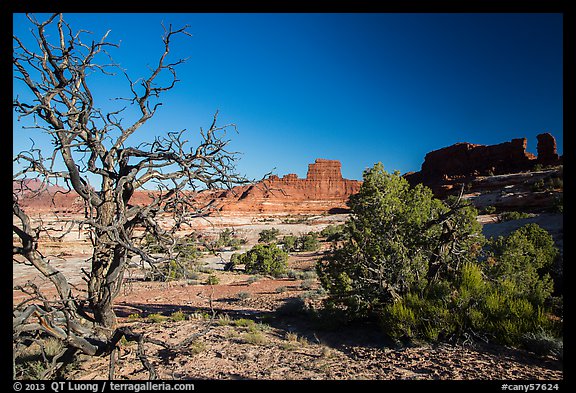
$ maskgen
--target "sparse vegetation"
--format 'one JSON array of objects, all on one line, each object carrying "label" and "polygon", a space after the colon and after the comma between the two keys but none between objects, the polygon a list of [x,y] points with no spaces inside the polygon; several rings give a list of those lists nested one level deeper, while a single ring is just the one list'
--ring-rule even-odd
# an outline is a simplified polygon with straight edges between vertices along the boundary
[{"label": "sparse vegetation", "polygon": [[[202,253],[200,251],[198,246],[189,239],[178,239],[177,243],[173,248],[172,254],[176,257],[157,265],[153,268],[146,271],[145,279],[153,281],[167,281],[183,279],[191,279],[198,268],[199,259]],[[168,248],[151,235],[147,234],[144,240],[144,247],[150,252],[168,255]]]},{"label": "sparse vegetation", "polygon": [[250,292],[244,291],[240,291],[242,292],[237,293],[237,295],[236,295],[239,300],[245,300],[249,298],[250,298],[251,295]]},{"label": "sparse vegetation", "polygon": [[303,251],[314,251],[318,250],[319,246],[318,236],[317,234],[313,232],[309,232],[308,234],[302,235],[299,239],[298,243],[300,244],[300,250]]},{"label": "sparse vegetation", "polygon": [[277,238],[280,233],[279,229],[274,228],[270,228],[272,229],[267,229],[263,230],[259,233],[259,237],[258,242],[261,243],[269,243],[276,242]]},{"label": "sparse vegetation", "polygon": [[214,274],[210,274],[212,275],[209,275],[206,281],[206,284],[209,285],[216,285],[220,283],[220,281],[219,277]]},{"label": "sparse vegetation", "polygon": [[186,320],[187,317],[185,313],[180,310],[174,312],[170,315],[170,319],[175,322]]},{"label": "sparse vegetation", "polygon": [[297,237],[292,235],[284,236],[280,243],[285,251],[289,252],[306,251],[317,251],[320,245],[318,238],[318,234],[314,232],[310,232]]},{"label": "sparse vegetation", "polygon": [[495,206],[487,206],[483,208],[480,211],[481,214],[492,214],[496,213],[497,210]]},{"label": "sparse vegetation", "polygon": [[255,275],[253,275],[248,278],[247,281],[248,284],[252,284],[261,280],[262,278],[263,277],[257,274]]},{"label": "sparse vegetation", "polygon": [[551,316],[547,305],[553,292],[553,283],[549,273],[558,252],[550,235],[536,224],[529,224],[506,237],[484,240],[476,219],[476,208],[454,199],[443,202],[433,198],[431,192],[422,186],[410,187],[398,173],[389,174],[378,164],[364,173],[364,182],[359,193],[350,198],[352,216],[343,229],[348,233],[348,240],[339,246],[334,245],[330,254],[318,262],[317,269],[321,283],[328,293],[327,309],[337,311],[351,319],[377,318],[386,333],[395,339],[424,340],[458,339],[464,335],[516,346],[521,345],[523,337],[541,331],[554,337],[560,337],[560,323]]},{"label": "sparse vegetation", "polygon": [[537,192],[553,191],[558,190],[563,190],[563,181],[562,177],[558,176],[552,176],[545,179],[540,179],[535,182],[531,187],[532,191]]},{"label": "sparse vegetation", "polygon": [[237,259],[239,264],[244,264],[246,273],[251,274],[257,274],[255,273],[277,276],[286,272],[287,266],[288,254],[277,246],[276,243],[271,243],[267,244],[257,244],[250,250],[245,253],[239,255]]},{"label": "sparse vegetation", "polygon": [[326,241],[330,242],[344,240],[345,235],[344,226],[343,224],[339,225],[329,225],[323,229],[320,233],[321,237],[325,238]]},{"label": "sparse vegetation", "polygon": [[283,245],[283,250],[287,252],[292,252],[297,251],[297,246],[298,238],[292,235],[288,235],[283,237],[282,241],[279,243]]},{"label": "sparse vegetation", "polygon": [[535,214],[531,213],[522,212],[516,211],[506,211],[508,212],[503,212],[498,215],[498,218],[500,222],[515,220],[527,218],[535,217]]},{"label": "sparse vegetation", "polygon": [[191,355],[195,355],[204,352],[206,349],[206,343],[200,339],[196,339],[190,344],[187,347]]},{"label": "sparse vegetation", "polygon": [[165,321],[169,318],[159,313],[152,313],[147,316],[147,320],[153,323],[160,323]]},{"label": "sparse vegetation", "polygon": [[[51,143],[32,138],[31,148],[14,153],[13,264],[25,274],[13,277],[13,379],[76,380],[66,373],[82,360],[77,379],[239,379],[296,377],[297,379],[524,377],[547,381],[564,370],[548,358],[540,364],[493,351],[482,353],[467,346],[432,345],[395,352],[385,336],[369,329],[376,325],[397,342],[448,341],[457,344],[470,339],[521,347],[538,355],[563,358],[562,258],[548,232],[532,223],[496,239],[485,239],[476,220],[478,212],[467,202],[454,197],[441,202],[424,186],[411,187],[397,171],[389,175],[379,163],[364,173],[363,188],[349,199],[351,217],[344,225],[328,225],[319,233],[309,230],[342,220],[349,212],[341,207],[329,209],[339,216],[213,217],[216,199],[223,195],[226,201],[264,195],[253,185],[242,188],[243,193],[219,189],[249,182],[235,172],[236,153],[229,152],[228,132],[235,124],[218,127],[217,112],[198,137],[185,130],[163,133],[147,122],[163,107],[163,95],[178,83],[177,69],[186,59],[174,57],[173,43],[182,35],[188,36],[188,26],[174,30],[170,24],[162,25],[164,50],[148,72],[137,80],[125,73],[110,56],[117,45],[106,38],[85,37],[85,30],[74,31],[61,15],[48,16],[43,23],[30,14],[32,37],[14,37],[13,80],[26,89],[15,89],[12,108],[19,119],[26,120],[21,136],[37,127]],[[541,173],[508,174],[499,163],[490,173],[507,173],[494,179],[472,178],[487,171],[447,177],[480,194],[468,195],[475,204],[490,201],[483,214],[499,213],[502,221],[533,217],[523,212],[499,212],[505,204],[519,208],[529,199],[531,210],[563,212],[563,172],[536,165],[533,170]],[[87,76],[116,74],[126,78],[127,89],[110,104],[100,105]],[[263,228],[283,224],[305,224],[283,237],[276,227],[258,233],[258,244],[247,252],[234,254],[223,270],[213,269],[247,242],[234,229],[265,222],[249,229],[249,240]],[[318,196],[329,182],[315,182],[341,170],[308,170]],[[31,209],[33,201],[51,197],[54,210],[45,216]],[[36,183],[59,190],[53,196],[29,188]],[[327,332],[341,322],[352,322],[344,330]],[[317,201],[301,210],[331,206]],[[320,247],[332,247],[318,262]],[[360,183],[345,183],[345,190],[355,190]],[[27,384],[29,390],[43,389],[43,384]],[[289,271],[288,252],[302,252],[292,257]],[[141,138],[139,129],[147,132],[152,139]],[[283,193],[297,201],[300,193]],[[424,171],[410,179],[427,178]],[[517,225],[494,226],[498,231]],[[33,279],[26,270],[35,269]]]},{"label": "sparse vegetation", "polygon": [[77,368],[79,363],[75,361],[58,370],[54,370],[51,366],[53,362],[58,361],[63,354],[65,344],[61,340],[51,337],[40,337],[18,354],[14,359],[13,370],[18,379],[25,380],[48,380],[52,379],[65,378],[67,373]]},{"label": "sparse vegetation", "polygon": [[229,248],[233,250],[238,250],[247,242],[245,238],[241,238],[236,234],[234,230],[227,228],[224,231],[220,232],[219,236],[217,240],[214,245],[214,249],[219,250]]},{"label": "sparse vegetation", "polygon": [[268,340],[265,335],[261,332],[257,331],[251,332],[253,331],[249,331],[249,332],[244,333],[241,337],[244,342],[249,344],[256,345],[265,345],[268,341]]},{"label": "sparse vegetation", "polygon": [[128,316],[128,320],[133,321],[138,320],[142,318],[140,314],[138,313],[133,313]]}]

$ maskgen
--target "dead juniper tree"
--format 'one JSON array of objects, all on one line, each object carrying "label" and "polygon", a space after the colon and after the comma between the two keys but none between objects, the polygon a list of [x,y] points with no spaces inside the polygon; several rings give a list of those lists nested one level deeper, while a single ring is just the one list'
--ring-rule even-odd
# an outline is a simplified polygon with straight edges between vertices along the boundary
[{"label": "dead juniper tree", "polygon": [[[54,357],[52,371],[72,354],[80,352],[90,355],[112,355],[121,337],[139,342],[139,357],[153,379],[157,375],[144,353],[145,337],[117,327],[113,303],[121,287],[129,256],[136,255],[153,266],[174,256],[177,251],[176,232],[188,217],[202,213],[210,207],[193,204],[188,196],[199,189],[228,187],[246,181],[235,170],[237,154],[227,150],[226,130],[235,129],[233,124],[217,126],[217,111],[208,130],[200,129],[200,141],[190,147],[187,131],[167,132],[158,131],[153,139],[136,145],[131,138],[157,113],[163,94],[173,89],[178,81],[176,70],[186,59],[169,60],[171,46],[177,37],[188,36],[188,26],[178,29],[162,25],[164,49],[147,77],[134,80],[112,60],[107,50],[119,46],[107,41],[108,32],[98,41],[93,41],[91,34],[82,30],[74,32],[61,14],[55,14],[42,22],[29,15],[34,45],[19,37],[13,36],[13,68],[15,83],[21,90],[13,99],[13,108],[19,119],[28,118],[31,125],[21,130],[35,129],[48,135],[53,146],[32,145],[30,149],[15,153],[13,178],[24,188],[28,179],[35,179],[44,185],[57,184],[80,196],[84,204],[84,218],[77,224],[88,230],[92,247],[91,270],[86,272],[87,289],[84,294],[74,290],[66,277],[51,264],[50,258],[42,254],[38,245],[44,233],[43,226],[33,223],[19,202],[19,193],[13,193],[13,260],[34,266],[57,289],[57,300],[48,299],[36,285],[19,287],[31,297],[14,307],[13,330],[15,354],[39,336],[52,336],[64,343],[64,351]],[[112,110],[102,110],[90,87],[93,76],[112,77],[115,73],[126,78],[127,96],[112,101],[123,106]],[[129,203],[135,191],[154,184],[151,203],[144,206]],[[142,241],[144,235],[153,237],[167,252],[161,257],[153,257]]]}]

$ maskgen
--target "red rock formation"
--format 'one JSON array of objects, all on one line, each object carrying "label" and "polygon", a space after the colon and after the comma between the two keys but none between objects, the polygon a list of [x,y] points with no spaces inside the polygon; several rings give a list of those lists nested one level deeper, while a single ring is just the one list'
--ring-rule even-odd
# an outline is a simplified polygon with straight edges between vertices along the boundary
[{"label": "red rock formation", "polygon": [[[275,175],[254,184],[235,187],[230,190],[208,190],[195,194],[194,198],[199,205],[204,206],[211,203],[214,208],[224,214],[284,213],[301,214],[319,214],[329,212],[338,212],[346,210],[346,201],[351,194],[357,193],[361,185],[360,181],[344,179],[341,174],[341,163],[336,160],[317,159],[315,163],[309,165],[306,179],[299,179],[296,174],[287,174],[281,178]],[[73,192],[64,195],[45,192],[32,198],[21,197],[22,206],[37,211],[55,211],[80,213],[84,210],[82,200]],[[151,202],[149,191],[141,190],[135,192],[130,201],[132,205],[145,205]],[[15,183],[13,187],[16,191],[19,186]]]},{"label": "red rock formation", "polygon": [[496,175],[520,172],[532,169],[537,162],[546,165],[553,165],[562,163],[556,152],[556,143],[553,136],[547,133],[538,135],[538,157],[526,151],[527,143],[527,138],[518,138],[511,141],[493,145],[482,145],[467,143],[460,143],[431,152],[426,155],[420,172],[409,173],[404,175],[412,185],[422,183],[432,189],[437,196],[445,196],[447,192],[451,191],[456,184],[468,182],[478,176]]},{"label": "red rock formation", "polygon": [[361,182],[354,180],[343,179],[341,172],[341,163],[336,160],[317,159],[314,163],[309,165],[306,179],[299,179],[296,174],[289,174],[280,178],[274,175],[263,181],[250,186],[236,187],[228,192],[221,201],[216,201],[219,205],[222,212],[239,214],[252,212],[263,213],[323,213],[333,211],[341,211],[346,209],[346,201],[350,195],[358,192]]},{"label": "red rock formation", "polygon": [[559,156],[557,153],[556,140],[550,133],[544,133],[537,135],[538,144],[537,147],[538,156],[537,161],[542,165],[554,165],[558,164],[559,160]]},{"label": "red rock formation", "polygon": [[425,158],[421,171],[423,178],[436,178],[460,176],[496,174],[510,173],[528,169],[533,165],[531,161],[535,158],[533,154],[526,152],[527,140],[523,138],[495,145],[481,145],[466,143],[460,143],[428,153]]}]

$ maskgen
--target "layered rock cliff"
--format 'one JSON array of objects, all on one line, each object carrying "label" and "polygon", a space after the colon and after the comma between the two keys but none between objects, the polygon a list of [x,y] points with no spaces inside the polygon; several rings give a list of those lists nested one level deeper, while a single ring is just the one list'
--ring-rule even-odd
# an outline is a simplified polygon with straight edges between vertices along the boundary
[{"label": "layered rock cliff", "polygon": [[537,147],[538,157],[527,151],[527,138],[512,139],[511,141],[493,145],[485,145],[466,143],[459,143],[430,152],[426,155],[420,171],[404,175],[412,185],[422,183],[432,189],[436,195],[442,197],[452,190],[455,185],[467,183],[480,176],[489,176],[516,173],[533,169],[537,164],[544,165],[557,165],[562,163],[562,158],[557,154],[555,137],[548,133],[537,135],[538,143]]},{"label": "layered rock cliff", "polygon": [[343,179],[341,172],[341,163],[336,160],[317,159],[314,163],[309,164],[306,179],[299,179],[296,174],[287,174],[281,178],[274,175],[262,181],[252,185],[240,187],[236,187],[222,195],[220,200],[214,200],[219,206],[219,211],[227,213],[247,213],[251,212],[262,213],[317,213],[340,212],[346,210],[346,201],[350,195],[358,192],[361,182],[355,180]]}]

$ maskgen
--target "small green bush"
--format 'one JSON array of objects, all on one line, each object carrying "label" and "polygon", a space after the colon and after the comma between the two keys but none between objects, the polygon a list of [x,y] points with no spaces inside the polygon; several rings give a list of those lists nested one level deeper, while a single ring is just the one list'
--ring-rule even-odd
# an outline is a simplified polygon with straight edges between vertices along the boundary
[{"label": "small green bush", "polygon": [[275,276],[275,277],[287,272],[288,254],[277,246],[274,242],[269,244],[257,244],[250,250],[245,253],[239,255],[238,259],[239,263],[244,264],[246,274],[263,274]]},{"label": "small green bush", "polygon": [[292,235],[284,236],[280,244],[282,244],[284,250],[288,252],[301,251],[317,251],[320,245],[317,234],[311,231],[310,233],[302,235],[298,237]]},{"label": "small green bush", "polygon": [[508,212],[504,212],[500,213],[498,217],[500,221],[508,221],[521,219],[534,217],[535,215],[530,213],[514,211],[506,211]]},{"label": "small green bush", "polygon": [[167,317],[158,313],[152,313],[147,316],[147,318],[150,322],[155,323],[160,323],[166,321]]},{"label": "small green bush", "polygon": [[138,313],[133,313],[128,316],[128,320],[132,321],[141,319],[141,315]]},{"label": "small green bush", "polygon": [[265,345],[268,341],[265,335],[262,333],[258,331],[254,332],[250,331],[243,334],[242,337],[243,341],[246,343],[254,345]]},{"label": "small green bush", "polygon": [[227,228],[219,234],[219,239],[214,243],[214,248],[219,250],[225,248],[231,248],[234,250],[239,250],[243,244],[246,244],[246,239],[240,238],[237,235],[233,230]]},{"label": "small green bush", "polygon": [[277,236],[278,236],[280,232],[279,230],[275,228],[270,228],[272,229],[267,229],[263,230],[259,233],[259,237],[258,242],[261,243],[267,243],[276,242],[277,240]]},{"label": "small green bush", "polygon": [[487,206],[483,208],[481,212],[483,214],[494,214],[496,211],[497,210],[495,206]]},{"label": "small green bush", "polygon": [[186,319],[186,314],[180,310],[174,312],[170,315],[170,319],[175,322],[177,322],[182,321]]},{"label": "small green bush", "polygon": [[292,252],[297,250],[297,243],[298,239],[297,237],[292,235],[287,235],[289,236],[284,236],[281,242],[282,246],[283,244],[283,249],[287,252]]},{"label": "small green bush", "polygon": [[245,291],[240,291],[242,292],[237,293],[236,297],[237,296],[239,300],[244,300],[250,298],[250,293]]},{"label": "small green bush", "polygon": [[335,225],[331,224],[326,227],[320,232],[320,236],[324,238],[329,242],[343,240],[345,237],[344,226],[343,224],[339,225]]},{"label": "small green bush", "polygon": [[298,242],[301,246],[299,247],[301,251],[314,251],[318,250],[319,246],[318,236],[315,232],[310,232],[310,233],[303,235],[300,237]]},{"label": "small green bush", "polygon": [[207,277],[206,284],[211,285],[215,285],[219,284],[220,280],[216,275],[213,274]]}]

